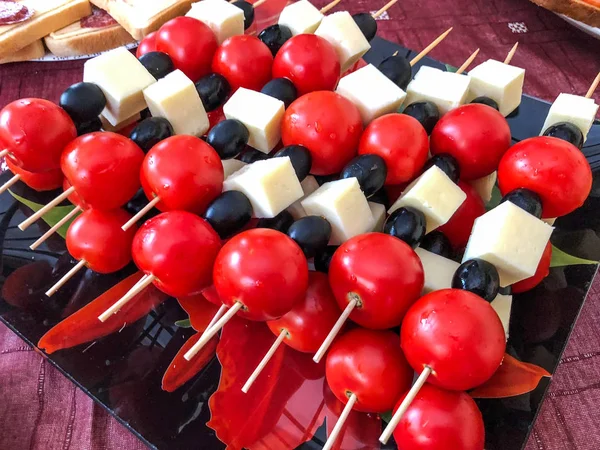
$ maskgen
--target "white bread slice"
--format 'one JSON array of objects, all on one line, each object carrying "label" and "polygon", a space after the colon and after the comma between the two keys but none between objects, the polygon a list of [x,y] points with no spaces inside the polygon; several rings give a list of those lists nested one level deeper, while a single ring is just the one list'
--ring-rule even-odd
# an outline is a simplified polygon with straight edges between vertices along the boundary
[{"label": "white bread slice", "polygon": [[183,15],[191,9],[191,3],[197,0],[90,0],[93,4],[106,11],[126,30],[136,39],[140,40],[148,34],[158,29],[162,24],[175,17]]},{"label": "white bread slice", "polygon": [[41,38],[58,29],[68,25],[91,13],[91,7],[88,0],[22,0],[18,2],[21,3],[34,10],[33,16],[24,22],[8,25],[0,26],[0,57],[5,57],[10,55]]},{"label": "white bread slice", "polygon": [[42,58],[45,54],[45,49],[41,39],[36,41],[28,45],[15,53],[2,58],[0,58],[0,64],[5,64],[5,63],[26,61],[34,59]]},{"label": "white bread slice", "polygon": [[600,2],[596,0],[531,0],[533,3],[557,13],[563,14],[571,18],[584,23],[593,27],[600,27]]}]

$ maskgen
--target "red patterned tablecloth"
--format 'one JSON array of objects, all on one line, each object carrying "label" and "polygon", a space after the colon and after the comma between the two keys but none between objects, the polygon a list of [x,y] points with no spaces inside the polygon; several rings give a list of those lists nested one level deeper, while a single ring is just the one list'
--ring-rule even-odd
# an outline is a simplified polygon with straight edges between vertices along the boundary
[{"label": "red patterned tablecloth", "polygon": [[[481,49],[477,62],[490,58],[502,59],[517,39],[521,45],[512,63],[527,69],[525,92],[550,101],[561,92],[583,94],[600,69],[600,42],[573,28],[553,14],[539,8],[525,0],[401,0],[384,15],[379,23],[379,36],[415,49],[422,48],[448,27],[454,26],[454,31],[445,42],[432,52],[432,57],[456,66],[460,65],[475,48]],[[138,449],[145,448],[137,439],[5,327],[0,324],[0,449],[21,450],[60,450]],[[550,391],[528,444],[527,450],[595,450],[600,448],[600,420],[597,406],[600,401],[600,280],[596,278],[560,365],[552,381]],[[12,64],[0,67],[0,106],[19,97],[33,96],[57,100],[60,93],[66,86],[81,80],[83,62]],[[344,0],[340,6],[353,12],[376,10],[386,1]],[[314,3],[320,6],[328,2],[319,0]],[[600,91],[594,97],[600,103]]]}]

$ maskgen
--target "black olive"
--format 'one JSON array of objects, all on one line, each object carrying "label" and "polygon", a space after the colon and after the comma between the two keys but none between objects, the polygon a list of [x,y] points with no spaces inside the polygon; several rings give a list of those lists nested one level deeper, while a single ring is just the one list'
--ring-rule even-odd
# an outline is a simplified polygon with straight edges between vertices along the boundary
[{"label": "black olive", "polygon": [[59,103],[62,108],[67,112],[74,122],[78,123],[89,122],[98,117],[106,105],[106,99],[101,89],[95,84],[87,82],[81,82],[73,85],[66,89],[61,95]]},{"label": "black olive", "polygon": [[102,123],[99,117],[97,117],[88,122],[76,123],[77,136],[80,136],[88,133],[100,131],[102,128]]},{"label": "black olive", "polygon": [[256,228],[267,228],[277,230],[286,233],[294,221],[294,219],[288,210],[284,210],[273,218],[263,218],[258,221]]},{"label": "black olive", "polygon": [[353,158],[343,169],[340,175],[340,179],[356,177],[360,186],[366,197],[369,197],[382,188],[387,176],[387,167],[383,158],[378,155],[372,154],[365,154]]},{"label": "black olive", "polygon": [[547,136],[558,138],[569,142],[578,148],[582,149],[584,142],[584,137],[582,131],[575,125],[571,123],[567,122],[561,122],[553,125],[546,129],[542,135]]},{"label": "black olive", "polygon": [[150,111],[149,108],[145,108],[144,110],[140,111],[140,120],[143,120],[152,116]]},{"label": "black olive", "polygon": [[414,118],[420,122],[429,136],[437,122],[439,121],[440,115],[438,107],[434,103],[427,101],[423,102],[418,102],[410,104],[404,109],[403,113],[408,115]]},{"label": "black olive", "polygon": [[494,100],[488,97],[484,96],[480,96],[472,100],[470,103],[484,104],[493,108],[499,111],[499,107],[498,103]]},{"label": "black olive", "polygon": [[335,252],[340,246],[328,246],[321,251],[317,252],[314,258],[314,263],[316,271],[322,272],[324,273],[328,273],[331,260]]},{"label": "black olive", "polygon": [[283,45],[287,41],[292,37],[292,32],[287,26],[283,25],[276,24],[268,27],[259,33],[258,37],[270,50],[274,57]]},{"label": "black olive", "polygon": [[442,232],[438,231],[433,231],[423,236],[425,237],[421,240],[420,247],[426,250],[444,257],[450,259],[453,257],[453,249],[449,240]]},{"label": "black olive", "polygon": [[420,211],[414,208],[408,207],[402,207],[394,211],[387,219],[384,225],[384,233],[399,238],[413,248],[417,247],[425,234],[426,228],[426,220],[424,214]]},{"label": "black olive", "polygon": [[291,81],[285,78],[275,78],[270,81],[262,88],[261,92],[265,94],[280,100],[284,103],[286,109],[297,97],[297,91],[295,87]]},{"label": "black olive", "polygon": [[246,147],[246,149],[236,158],[245,163],[250,164],[256,161],[269,159],[269,155],[259,151],[250,147]]},{"label": "black olive", "polygon": [[226,191],[221,194],[210,203],[203,216],[210,224],[219,235],[223,239],[230,237],[243,229],[252,218],[252,206],[247,196],[241,192],[237,191]]},{"label": "black olive", "polygon": [[339,179],[339,174],[332,174],[328,175],[314,175],[315,180],[316,180],[320,187],[321,186],[328,182],[334,181]]},{"label": "black olive", "polygon": [[236,6],[241,9],[244,13],[244,29],[248,29],[254,21],[254,6],[251,4],[243,0],[239,0],[232,3],[235,7]]},{"label": "black olive", "polygon": [[370,13],[357,13],[352,16],[355,22],[358,26],[365,37],[369,42],[376,36],[377,30],[377,23]]},{"label": "black olive", "polygon": [[231,90],[230,86],[227,80],[220,74],[213,73],[203,77],[194,84],[198,93],[207,112],[213,111],[224,103]]},{"label": "black olive", "polygon": [[289,157],[299,181],[303,181],[309,173],[312,163],[312,157],[310,151],[305,147],[301,145],[293,145],[282,148],[272,157]]},{"label": "black olive", "polygon": [[479,296],[489,302],[493,301],[496,297],[499,291],[499,275],[495,266],[489,262],[479,259],[472,259],[461,264],[456,271],[452,280],[452,288],[467,290]]},{"label": "black olive", "polygon": [[235,119],[227,119],[216,124],[208,133],[206,142],[213,147],[221,159],[230,159],[235,157],[241,153],[246,147],[249,137],[249,131],[243,123]]},{"label": "black olive", "polygon": [[307,258],[312,258],[316,253],[325,249],[331,236],[332,230],[331,226],[327,220],[319,216],[306,216],[291,224],[287,232],[288,236],[294,240],[300,247]]},{"label": "black olive", "polygon": [[385,206],[386,210],[391,206],[389,198],[385,189],[380,189],[374,194],[370,197],[369,198],[369,202],[372,202],[381,204]]},{"label": "black olive", "polygon": [[542,212],[542,203],[539,195],[534,192],[524,188],[518,188],[508,193],[501,199],[500,203],[507,201],[509,201],[522,209],[538,218],[541,218]]},{"label": "black olive", "polygon": [[454,157],[449,154],[438,154],[429,159],[424,166],[423,171],[424,172],[430,168],[435,165],[440,169],[455,183],[457,183],[460,177],[460,171],[459,166],[457,161]]},{"label": "black olive", "polygon": [[157,51],[152,51],[141,56],[139,60],[149,73],[158,80],[164,77],[175,70],[175,67],[169,55],[165,53]]},{"label": "black olive", "polygon": [[409,61],[402,56],[396,55],[392,55],[383,60],[378,66],[378,69],[387,77],[405,91],[412,78],[412,68]]},{"label": "black olive", "polygon": [[159,142],[169,137],[174,135],[174,131],[170,123],[167,119],[160,117],[150,117],[140,122],[130,133],[130,137],[144,152],[148,152],[151,148]]}]

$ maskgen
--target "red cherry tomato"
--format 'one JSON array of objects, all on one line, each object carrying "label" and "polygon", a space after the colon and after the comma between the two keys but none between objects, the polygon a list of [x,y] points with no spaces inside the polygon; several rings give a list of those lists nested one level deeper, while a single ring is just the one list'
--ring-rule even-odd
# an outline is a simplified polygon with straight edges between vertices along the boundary
[{"label": "red cherry tomato", "polygon": [[420,296],[424,283],[424,272],[419,258],[409,245],[398,239],[382,233],[367,233],[352,238],[340,246],[333,256],[329,268],[329,278],[331,287],[340,308],[344,310],[351,300],[355,299],[359,302],[350,315],[350,319],[364,327],[375,329],[384,329],[399,326],[407,310]]},{"label": "red cherry tomato", "polygon": [[418,176],[428,157],[429,145],[427,133],[421,124],[413,117],[403,114],[388,114],[374,120],[366,128],[361,138],[358,153],[363,154],[375,154],[380,156],[385,160],[387,167],[386,185],[396,185],[410,181]]},{"label": "red cherry tomato", "polygon": [[191,213],[183,211],[173,211],[160,214],[144,223],[134,237],[132,248],[133,259],[138,268],[147,274],[153,274],[156,278],[155,285],[164,292],[175,297],[192,295],[200,292],[212,283],[212,270],[215,259],[221,247],[219,236],[206,221]]},{"label": "red cherry tomato", "polygon": [[438,228],[439,231],[446,235],[455,249],[463,249],[467,244],[475,220],[486,212],[485,205],[483,201],[473,186],[461,180],[457,183],[466,195],[465,200],[452,216],[448,222]]},{"label": "red cherry tomato", "polygon": [[284,44],[278,52],[273,63],[273,78],[288,78],[295,86],[299,96],[315,91],[331,91],[335,89],[340,78],[340,63],[335,48],[325,39],[313,34],[303,34],[292,37]]},{"label": "red cherry tomato", "polygon": [[454,390],[468,390],[480,385],[489,379],[499,367],[505,352],[505,333],[499,317],[490,304],[476,295],[465,290],[451,289],[443,289],[425,295],[410,308],[402,324],[401,333],[401,346],[411,366],[419,373],[428,365],[433,371],[427,381],[445,389]]},{"label": "red cherry tomato", "polygon": [[161,211],[183,210],[199,214],[203,213],[210,202],[221,193],[224,175],[221,161],[218,155],[212,147],[197,137],[184,135],[177,135],[165,139],[154,146],[147,154],[142,165],[140,176],[143,189],[148,199],[159,196],[161,200],[156,206]]},{"label": "red cherry tomato", "polygon": [[61,154],[66,145],[77,137],[76,129],[71,119],[65,111],[57,105],[46,100],[34,98],[27,98],[14,101],[5,106],[0,112],[0,143],[3,149],[10,151],[7,156],[17,166],[29,172],[43,172],[59,169]]},{"label": "red cherry tomato", "polygon": [[305,296],[308,284],[308,267],[306,259],[299,246],[288,236],[278,231],[270,229],[253,229],[241,233],[235,236],[224,245],[215,262],[213,274],[213,281],[218,294],[224,304],[230,307],[239,301],[245,306],[239,314],[249,319],[263,321],[279,318],[291,310],[293,306]]},{"label": "red cherry tomato", "polygon": [[140,186],[140,169],[144,156],[143,151],[131,140],[121,135],[110,132],[94,132],[82,136],[72,141],[65,149],[61,158],[61,168],[66,178],[86,204],[96,209],[107,210],[118,208],[127,203],[135,194]]},{"label": "red cherry tomato", "polygon": [[495,109],[483,104],[467,104],[459,107],[449,112],[440,119],[431,133],[430,148],[433,155],[446,153],[451,155],[459,162],[461,178],[467,180],[472,180],[488,175],[496,170],[503,155],[511,145],[511,134],[509,126],[505,118]]},{"label": "red cherry tomato", "polygon": [[225,120],[225,117],[222,106],[219,106],[218,108],[212,111],[206,113],[209,119],[209,131],[217,124],[222,121]]},{"label": "red cherry tomato", "polygon": [[391,410],[400,396],[410,388],[413,378],[413,371],[407,362],[397,342],[398,336],[390,331],[378,331],[356,328],[345,333],[335,341],[328,353],[326,361],[326,378],[329,386],[334,394],[342,403],[347,404],[350,394],[354,394],[358,397],[353,409],[364,412],[379,413]]},{"label": "red cherry tomato", "polygon": [[69,226],[66,237],[66,244],[69,252],[76,260],[85,260],[89,268],[100,273],[110,273],[122,269],[131,261],[131,249],[134,236],[137,230],[135,226],[124,232],[121,227],[133,216],[121,209],[117,209],[109,211],[90,209],[80,214]]},{"label": "red cherry tomato", "polygon": [[319,272],[309,272],[308,287],[304,299],[296,303],[290,311],[278,319],[267,322],[269,329],[277,336],[285,329],[288,334],[284,342],[296,350],[307,353],[313,353],[317,351],[338,319],[341,314],[330,287],[327,275]]},{"label": "red cherry tomato", "polygon": [[585,157],[581,151],[570,143],[557,138],[541,136],[527,139],[516,144],[505,154],[500,163],[498,170],[498,181],[500,189],[503,195],[517,188],[526,188],[538,194],[542,201],[543,210],[542,217],[547,218],[558,217],[568,214],[582,205],[591,191],[592,181],[592,175],[590,167]]},{"label": "red cherry tomato", "polygon": [[549,270],[552,257],[552,246],[551,242],[548,242],[543,253],[537,269],[534,275],[528,278],[511,285],[511,289],[513,293],[520,293],[528,291],[540,284],[549,274]]},{"label": "red cherry tomato", "polygon": [[282,124],[282,139],[285,146],[297,144],[303,145],[308,148],[312,156],[312,164],[311,173],[317,175],[325,175],[338,173],[356,154],[359,141],[363,128],[362,122],[359,111],[354,104],[345,98],[333,92],[320,91],[307,94],[294,101],[285,112]]},{"label": "red cherry tomato", "polygon": [[[394,437],[399,450],[447,450],[451,449],[470,450],[484,450],[485,432],[482,415],[473,399],[467,393],[447,391],[426,383],[421,389],[401,419],[394,432]],[[395,407],[393,412],[397,410],[405,396],[403,396]]]},{"label": "red cherry tomato", "polygon": [[5,159],[8,169],[15,175],[19,175],[21,181],[31,188],[37,191],[47,191],[56,189],[62,186],[64,177],[60,169],[37,173],[27,171],[15,165],[11,159],[7,158]]},{"label": "red cherry tomato", "polygon": [[[76,191],[69,195],[68,200],[74,205],[79,207],[83,210],[88,209],[89,206],[85,204],[85,203],[81,198],[77,192],[78,191]],[[62,185],[63,191],[64,191],[68,190],[71,186],[70,182],[65,178],[64,177]]]},{"label": "red cherry tomato", "polygon": [[174,18],[167,22],[158,30],[156,38],[156,50],[166,53],[171,57],[175,68],[179,69],[194,82],[211,72],[211,65],[213,56],[217,49],[218,45],[216,37],[210,28],[202,22],[194,18],[185,16]]},{"label": "red cherry tomato", "polygon": [[220,307],[223,303],[218,295],[218,294],[214,285],[212,285],[202,290],[202,294],[206,300]]},{"label": "red cherry tomato", "polygon": [[136,57],[139,58],[147,53],[156,51],[156,44],[157,32],[152,32],[144,37],[139,44],[136,53]]},{"label": "red cherry tomato", "polygon": [[212,71],[220,74],[226,78],[233,90],[242,87],[256,91],[260,91],[265,84],[271,79],[271,73],[273,62],[273,57],[271,52],[267,46],[255,36],[241,35],[236,35],[225,40],[218,48],[212,60]]}]

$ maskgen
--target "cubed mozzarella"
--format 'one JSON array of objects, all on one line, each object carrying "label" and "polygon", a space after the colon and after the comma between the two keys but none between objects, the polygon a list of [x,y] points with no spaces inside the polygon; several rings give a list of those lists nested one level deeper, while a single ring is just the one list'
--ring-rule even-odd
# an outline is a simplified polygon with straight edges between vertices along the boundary
[{"label": "cubed mozzarella", "polygon": [[225,179],[239,170],[243,167],[247,165],[247,164],[242,161],[235,159],[229,159],[225,160],[222,160],[222,164],[224,173],[224,177]]},{"label": "cubed mozzarella", "polygon": [[203,0],[199,2],[192,4],[191,9],[186,15],[197,19],[209,26],[217,38],[219,45],[228,38],[236,35],[240,35],[244,34],[244,15],[243,10],[225,0]]},{"label": "cubed mozzarella", "polygon": [[497,171],[490,174],[481,178],[469,181],[469,183],[476,191],[483,200],[486,203],[490,201],[492,196],[492,192],[496,182],[497,178]]},{"label": "cubed mozzarella", "polygon": [[277,144],[281,137],[280,127],[284,112],[284,103],[280,100],[265,94],[244,88],[239,88],[223,106],[223,110],[224,114],[227,119],[236,119],[242,122],[248,129],[250,135],[248,145],[264,153],[269,153]]},{"label": "cubed mozzarella", "polygon": [[370,48],[369,43],[349,12],[345,11],[336,12],[324,17],[316,31],[315,34],[327,40],[335,47],[341,66],[341,72],[343,73],[347,70],[363,56]]},{"label": "cubed mozzarella", "polygon": [[512,295],[508,295],[498,294],[495,299],[491,303],[491,305],[498,315],[501,321],[505,331],[506,340],[509,336],[509,325],[511,313],[512,303]]},{"label": "cubed mozzarella", "polygon": [[557,218],[556,217],[554,218],[543,218],[542,220],[546,223],[552,226],[555,222]]},{"label": "cubed mozzarella", "polygon": [[99,86],[106,98],[106,106],[102,113],[109,123],[114,126],[133,116],[146,108],[143,92],[147,87],[156,82],[155,78],[151,75],[132,53],[124,47],[120,47],[88,60],[84,65],[83,81],[93,83]]},{"label": "cubed mozzarella", "polygon": [[490,59],[468,71],[471,78],[469,90],[468,102],[477,97],[484,96],[488,97],[497,102],[501,114],[507,116],[518,107],[521,101],[525,73],[524,69]]},{"label": "cubed mozzarella", "polygon": [[288,207],[294,202],[302,197],[303,193],[301,185],[295,173],[289,157],[280,157],[259,161],[246,165],[226,179],[223,184],[223,191],[237,190],[245,194],[252,204],[254,216],[260,218],[272,218]]},{"label": "cubed mozzarella", "polygon": [[332,233],[330,243],[334,245],[338,245],[355,236],[372,230],[374,225],[374,219],[367,201],[356,178],[347,178],[326,183],[302,201],[301,203],[307,215],[314,215],[321,216],[328,220],[332,228]]},{"label": "cubed mozzarella", "polygon": [[416,102],[430,101],[437,106],[442,115],[453,109],[465,103],[469,91],[469,87],[471,80],[470,76],[448,72],[427,66],[422,66],[407,87],[407,96],[405,101],[405,105],[409,105]]},{"label": "cubed mozzarella", "polygon": [[152,116],[157,117],[162,117],[168,120],[172,126],[175,134],[182,135],[202,136],[209,128],[209,120],[202,102],[193,82],[180,70],[175,70],[148,87],[142,92]]},{"label": "cubed mozzarella", "polygon": [[453,276],[459,266],[457,262],[428,251],[418,247],[415,250],[421,261],[424,273],[424,282],[423,295],[437,290],[451,288]]},{"label": "cubed mozzarella", "polygon": [[320,187],[317,181],[314,176],[308,175],[301,183],[302,188],[304,194],[302,198],[293,203],[288,209],[291,214],[295,220],[297,220],[307,215],[304,209],[301,204],[301,201]]},{"label": "cubed mozzarella", "polygon": [[593,123],[599,107],[593,99],[565,93],[561,93],[553,103],[540,133],[541,134],[551,126],[560,122],[568,122],[577,126],[582,132],[585,140]]},{"label": "cubed mozzarella", "polygon": [[383,229],[386,218],[386,210],[385,205],[379,203],[373,202],[368,202],[372,215],[373,215],[374,223],[373,227],[371,231],[378,232],[383,232]]},{"label": "cubed mozzarella", "polygon": [[306,0],[300,0],[285,7],[280,14],[278,22],[279,25],[283,25],[289,28],[293,36],[300,34],[311,34],[315,32],[319,26],[324,16],[320,12],[316,7]]},{"label": "cubed mozzarella", "polygon": [[464,254],[463,261],[477,258],[485,260],[494,265],[498,271],[500,278],[500,285],[504,287],[530,277],[534,275],[553,229],[554,228],[510,202],[504,202],[476,219]]},{"label": "cubed mozzarella", "polygon": [[360,113],[364,125],[366,125],[376,118],[389,113],[396,112],[406,97],[406,93],[374,66],[370,64],[350,74],[343,77],[339,82],[336,92],[353,102],[357,107]]},{"label": "cubed mozzarella", "polygon": [[432,166],[418,178],[410,184],[394,204],[388,209],[388,214],[403,206],[407,206],[415,208],[419,210],[425,215],[426,221],[426,231],[427,233],[446,223],[450,219],[466,198],[466,194],[440,169],[436,166]]},{"label": "cubed mozzarella", "polygon": [[101,113],[99,117],[102,124],[102,129],[105,131],[115,132],[140,120],[141,116],[138,112],[133,116],[115,125],[111,125],[107,118]]}]

